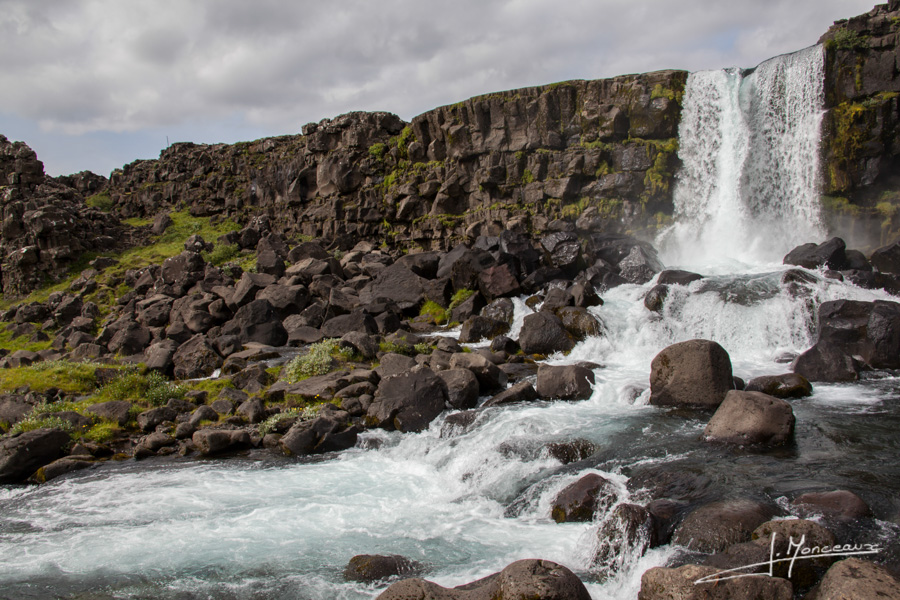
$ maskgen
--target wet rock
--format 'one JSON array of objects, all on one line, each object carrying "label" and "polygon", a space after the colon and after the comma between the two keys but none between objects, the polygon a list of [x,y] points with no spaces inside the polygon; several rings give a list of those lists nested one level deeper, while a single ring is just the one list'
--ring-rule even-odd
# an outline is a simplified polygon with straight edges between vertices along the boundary
[{"label": "wet rock", "polygon": [[527,354],[535,354],[548,355],[558,352],[568,352],[574,347],[575,342],[558,317],[542,311],[528,315],[524,319],[518,341],[523,351]]},{"label": "wet rock", "polygon": [[613,576],[625,565],[643,556],[648,549],[657,545],[652,516],[648,510],[638,505],[624,503],[616,505],[608,517],[604,519],[597,533],[598,544],[596,552],[591,562],[593,570],[603,579]]},{"label": "wet rock", "polygon": [[506,322],[482,316],[471,316],[462,325],[459,337],[459,343],[473,343],[478,342],[484,339],[490,339],[508,332],[510,327]]},{"label": "wet rock", "polygon": [[479,397],[479,384],[477,378],[471,370],[464,368],[454,368],[435,372],[443,380],[446,386],[448,394],[448,402],[451,407],[457,409],[466,409],[475,407]]},{"label": "wet rock", "polygon": [[885,567],[857,558],[847,558],[836,563],[830,568],[814,591],[806,597],[812,600],[878,599],[886,599],[900,598],[900,583]]},{"label": "wet rock", "polygon": [[441,429],[440,438],[447,438],[462,434],[469,430],[476,421],[478,417],[482,412],[478,410],[465,410],[460,412],[449,414],[445,419]]},{"label": "wet rock", "polygon": [[481,394],[487,394],[497,390],[503,390],[509,381],[507,375],[492,362],[482,355],[475,353],[456,353],[451,356],[450,361],[450,367],[454,369],[459,368],[468,369],[474,374],[478,381]]},{"label": "wet rock", "polygon": [[130,419],[131,403],[126,401],[110,401],[102,403],[94,404],[87,407],[87,411],[103,419],[111,421],[116,423],[120,426],[125,426]]},{"label": "wet rock", "polygon": [[900,274],[900,240],[889,245],[878,248],[871,254],[870,259],[871,265],[881,273]]},{"label": "wet rock", "polygon": [[753,600],[793,600],[793,589],[791,583],[784,579],[773,577],[747,577],[736,579],[724,579],[732,573],[724,574],[722,580],[716,580],[713,576],[721,570],[709,566],[685,565],[678,568],[653,567],[642,575],[638,600],[724,600],[740,599]]},{"label": "wet rock", "polygon": [[484,407],[490,407],[523,402],[531,402],[538,399],[538,395],[531,383],[527,381],[522,381],[501,392],[485,402]]},{"label": "wet rock", "polygon": [[557,366],[545,364],[541,364],[538,369],[537,380],[537,395],[543,399],[580,400],[589,399],[593,392],[593,385],[595,381],[594,373],[590,369],[576,365]]},{"label": "wet rock", "polygon": [[673,542],[701,552],[710,553],[719,552],[734,544],[750,541],[754,530],[774,516],[775,512],[771,506],[745,499],[719,501],[704,505],[689,513],[675,531],[673,537]]},{"label": "wet rock", "polygon": [[763,393],[731,390],[727,394],[704,430],[704,437],[707,441],[743,445],[754,445],[759,444],[771,446],[783,444],[791,440],[793,436],[795,419],[790,404],[785,401]]},{"label": "wet rock", "polygon": [[641,245],[636,245],[631,248],[628,255],[619,262],[617,266],[619,271],[619,275],[629,282],[637,284],[643,284],[648,282],[659,272],[664,268],[653,250]]},{"label": "wet rock", "polygon": [[195,432],[192,437],[192,441],[198,450],[202,455],[210,455],[246,449],[251,446],[251,441],[249,433],[245,430],[203,429]]},{"label": "wet rock", "polygon": [[846,245],[842,239],[836,237],[820,244],[809,243],[799,246],[790,251],[783,259],[783,263],[800,266],[810,269],[816,269],[822,267],[839,271],[848,267],[845,253]]},{"label": "wet rock", "polygon": [[279,441],[281,447],[286,453],[299,456],[341,451],[352,447],[356,444],[359,428],[347,423],[348,413],[340,412],[334,414],[321,416],[308,421],[297,421]]},{"label": "wet rock", "polygon": [[407,579],[393,584],[378,596],[376,600],[478,600],[538,598],[542,600],[590,600],[590,595],[581,580],[566,567],[549,561],[534,559],[527,559],[512,563],[499,573],[453,589],[449,589],[422,579]]},{"label": "wet rock", "polygon": [[498,298],[491,302],[481,310],[481,316],[503,322],[511,325],[513,321],[515,310],[513,302],[508,298]]},{"label": "wet rock", "polygon": [[32,483],[42,484],[74,471],[81,470],[94,466],[97,463],[92,459],[81,457],[74,457],[68,456],[56,460],[37,469],[29,479]]},{"label": "wet rock", "polygon": [[447,390],[443,380],[427,367],[416,371],[412,371],[388,377],[380,382],[375,396],[375,400],[368,410],[367,419],[376,426],[388,429],[395,429],[403,432],[422,431],[443,411],[448,398]]},{"label": "wet rock", "polygon": [[696,339],[671,345],[660,352],[652,361],[650,378],[651,390],[650,404],[665,406],[696,406],[706,408],[716,408],[724,399],[726,394],[733,386],[731,363],[727,352],[717,343],[705,340]]},{"label": "wet rock", "polygon": [[854,520],[872,516],[871,509],[865,501],[854,493],[847,490],[836,490],[827,492],[813,492],[802,494],[793,500],[792,505],[802,514],[820,514],[827,517],[845,520]]},{"label": "wet rock", "polygon": [[549,457],[554,458],[564,464],[576,462],[586,459],[593,455],[597,450],[596,446],[591,442],[583,439],[569,442],[554,442],[546,444],[544,450]]},{"label": "wet rock", "polygon": [[650,312],[661,312],[664,306],[664,302],[667,297],[669,289],[667,285],[663,284],[657,284],[648,291],[643,300],[644,305]]},{"label": "wet rock", "polygon": [[695,281],[703,279],[703,276],[699,274],[682,270],[664,270],[659,275],[657,282],[659,284],[669,284],[686,286]]},{"label": "wet rock", "polygon": [[819,332],[816,344],[797,358],[793,366],[794,372],[804,376],[810,381],[852,381],[858,379],[860,371],[867,369],[891,369],[900,368],[900,304],[888,301],[867,302],[846,300],[824,302],[818,309]]},{"label": "wet rock", "polygon": [[589,337],[595,337],[602,334],[602,327],[597,318],[584,308],[571,306],[566,306],[555,309],[554,313],[560,320],[563,326],[571,335],[576,341],[582,341]]},{"label": "wet rock", "polygon": [[351,558],[344,570],[343,575],[346,580],[367,583],[377,582],[399,577],[410,577],[418,575],[425,571],[424,565],[400,555],[369,555],[358,555]]},{"label": "wet rock", "polygon": [[21,482],[34,473],[37,469],[62,457],[70,440],[69,434],[59,429],[54,428],[48,429],[42,428],[26,432],[14,437],[0,441],[0,483],[5,484]]},{"label": "wet rock", "polygon": [[604,512],[613,505],[618,495],[615,485],[604,477],[594,473],[591,473],[582,477],[559,492],[551,504],[551,516],[557,523],[572,522],[587,522],[593,520],[596,512]]},{"label": "wet rock", "polygon": [[812,395],[812,386],[808,380],[801,375],[793,373],[778,375],[762,376],[751,379],[744,388],[745,391],[751,392],[759,392],[782,399],[791,398],[802,398]]}]

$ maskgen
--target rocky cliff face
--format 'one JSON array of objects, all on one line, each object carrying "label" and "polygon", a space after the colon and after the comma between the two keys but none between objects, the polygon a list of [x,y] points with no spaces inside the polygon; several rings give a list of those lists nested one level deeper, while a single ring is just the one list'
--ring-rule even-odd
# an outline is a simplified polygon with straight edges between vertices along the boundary
[{"label": "rocky cliff face", "polygon": [[836,22],[820,40],[826,46],[826,116],[823,148],[825,169],[823,191],[830,206],[840,216],[854,220],[867,215],[877,217],[882,227],[882,238],[893,237],[900,226],[900,215],[895,214],[900,203],[900,117],[900,0],[892,0],[887,4],[879,5],[867,13],[850,19]]},{"label": "rocky cliff face", "polygon": [[587,231],[641,229],[671,213],[671,180],[677,166],[677,129],[686,71],[667,71],[594,81],[576,81],[487,95],[430,111],[406,123],[389,113],[352,113],[303,127],[303,134],[230,145],[177,144],[164,151],[159,160],[134,162],[112,176],[109,191],[120,216],[151,216],[164,209],[187,206],[194,215],[219,215],[245,222],[255,215],[267,215],[278,233],[324,238],[349,248],[362,238],[399,249],[447,249],[459,241],[479,235],[496,235],[507,228],[527,232],[580,228]]},{"label": "rocky cliff face", "polygon": [[56,181],[45,176],[42,165],[32,149],[22,142],[10,143],[6,137],[0,135],[0,245],[2,292],[13,296],[23,294],[66,273],[74,261],[87,251],[111,250],[126,239],[117,219],[103,212],[87,207],[81,191],[89,192],[105,184],[105,180],[91,174],[81,174]]}]

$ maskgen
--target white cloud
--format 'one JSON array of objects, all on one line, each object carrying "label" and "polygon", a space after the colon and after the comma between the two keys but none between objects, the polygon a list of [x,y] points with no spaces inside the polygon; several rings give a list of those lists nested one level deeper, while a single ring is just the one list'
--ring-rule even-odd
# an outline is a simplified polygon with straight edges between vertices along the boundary
[{"label": "white cloud", "polygon": [[747,4],[705,0],[518,0],[437,2],[429,0],[347,0],[332,2],[265,0],[226,0],[185,2],[181,0],[0,0],[0,109],[8,116],[40,124],[46,133],[74,136],[99,132],[134,133],[165,130],[174,133],[203,130],[228,142],[236,118],[259,135],[297,132],[301,124],[353,110],[391,110],[408,119],[435,106],[494,91],[575,78],[590,79],[665,68],[694,69],[754,65],[768,57],[813,44],[833,20],[868,11],[872,0],[761,0]]}]

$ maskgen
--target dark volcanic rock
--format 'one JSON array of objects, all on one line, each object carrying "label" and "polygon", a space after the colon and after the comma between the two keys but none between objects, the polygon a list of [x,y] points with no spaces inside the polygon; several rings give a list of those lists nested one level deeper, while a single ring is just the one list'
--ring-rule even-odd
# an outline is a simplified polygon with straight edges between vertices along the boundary
[{"label": "dark volcanic rock", "polygon": [[740,499],[720,501],[704,505],[688,514],[675,531],[672,542],[706,553],[719,552],[733,544],[750,541],[752,532],[759,526],[773,517],[775,513],[772,507],[752,501]]},{"label": "dark volcanic rock", "polygon": [[900,598],[900,582],[884,567],[871,562],[852,557],[836,562],[827,572],[813,593],[806,597],[815,600],[875,599],[886,599]]},{"label": "dark volcanic rock", "polygon": [[744,390],[747,391],[761,392],[779,398],[800,398],[812,395],[812,386],[808,380],[801,375],[793,373],[779,375],[762,376],[751,379],[746,385]]},{"label": "dark volcanic rock", "polygon": [[751,444],[778,445],[792,440],[795,420],[790,404],[784,400],[759,392],[730,390],[706,427],[703,435],[707,441],[744,445]]},{"label": "dark volcanic rock", "polygon": [[726,351],[718,343],[697,339],[671,345],[659,353],[651,362],[651,392],[650,403],[655,405],[696,406],[707,408],[715,408],[724,400],[726,393],[733,388],[733,379],[730,359]]},{"label": "dark volcanic rock", "polygon": [[243,343],[252,342],[273,346],[281,346],[287,343],[288,335],[280,320],[274,308],[267,300],[257,299],[240,308],[235,314],[233,319],[224,325],[222,329],[222,335],[232,335],[238,337]]},{"label": "dark volcanic rock", "polygon": [[179,379],[189,379],[209,376],[223,365],[223,360],[207,337],[199,333],[180,346],[173,356],[174,370],[175,377]]},{"label": "dark volcanic rock", "polygon": [[836,237],[820,244],[808,243],[795,248],[785,256],[783,260],[784,264],[790,264],[812,269],[823,267],[837,271],[847,268],[847,262],[845,253],[846,245],[842,239]]},{"label": "dark volcanic rock", "polygon": [[479,395],[479,384],[477,379],[470,369],[462,368],[456,368],[439,371],[436,373],[445,383],[448,393],[448,402],[451,407],[457,409],[463,409],[474,408],[477,403]]},{"label": "dark volcanic rock", "polygon": [[590,600],[590,594],[577,576],[564,566],[549,561],[533,559],[527,559],[512,563],[499,573],[453,589],[449,589],[422,579],[407,579],[393,584],[378,596],[376,600],[494,600],[499,599]]},{"label": "dark volcanic rock", "polygon": [[610,481],[599,475],[591,473],[577,480],[559,492],[551,505],[551,516],[557,523],[570,522],[584,522],[593,520],[596,511],[604,512],[613,505],[618,495],[616,488]]},{"label": "dark volcanic rock", "polygon": [[375,400],[368,410],[368,419],[376,426],[391,429],[396,429],[402,432],[421,431],[427,428],[428,424],[442,412],[448,399],[446,386],[443,381],[429,369],[425,368],[420,370],[403,373],[384,379],[380,382],[376,393]]},{"label": "dark volcanic rock", "polygon": [[544,311],[528,315],[524,318],[523,323],[518,341],[523,351],[527,354],[537,354],[548,355],[558,352],[568,352],[574,347],[575,343],[571,335],[565,328],[559,318]]},{"label": "dark volcanic rock", "polygon": [[572,365],[557,366],[542,364],[538,367],[537,384],[537,395],[543,399],[581,400],[590,398],[595,380],[594,372],[582,366]]},{"label": "dark volcanic rock", "polygon": [[37,429],[23,433],[17,436],[0,441],[0,483],[4,484],[21,482],[31,475],[39,468],[50,463],[63,456],[66,447],[70,441],[69,435],[60,429]]},{"label": "dark volcanic rock", "polygon": [[343,575],[346,580],[367,583],[376,582],[398,577],[409,577],[419,575],[425,571],[424,565],[399,555],[358,555],[351,558],[344,570]]},{"label": "dark volcanic rock", "polygon": [[[714,567],[688,564],[677,568],[653,567],[642,575],[638,600],[725,600],[733,599],[760,600],[792,600],[794,596],[791,583],[785,579],[774,577],[746,577],[735,579],[724,579],[733,573],[723,574],[722,580],[717,580],[713,577],[721,570]],[[708,581],[700,581],[710,577]]]}]

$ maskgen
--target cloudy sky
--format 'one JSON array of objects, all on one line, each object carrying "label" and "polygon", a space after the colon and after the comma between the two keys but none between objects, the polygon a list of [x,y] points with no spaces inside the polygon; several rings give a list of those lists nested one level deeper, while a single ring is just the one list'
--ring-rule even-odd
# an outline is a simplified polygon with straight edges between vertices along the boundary
[{"label": "cloudy sky", "polygon": [[484,93],[570,79],[590,79],[669,68],[694,70],[755,65],[766,58],[813,44],[833,21],[868,11],[875,0],[676,0],[374,0],[0,0],[0,133],[34,147],[51,176],[89,169],[107,176],[111,170],[139,158],[155,158],[168,141],[229,142],[297,132],[303,124],[354,110],[387,110],[407,119],[432,108]]}]

